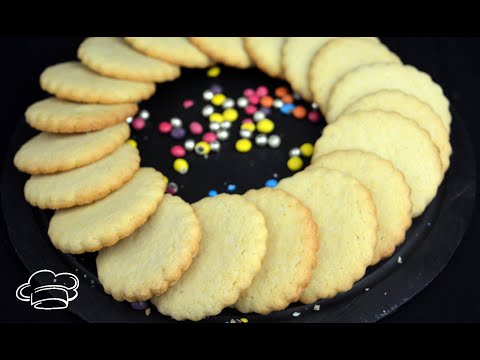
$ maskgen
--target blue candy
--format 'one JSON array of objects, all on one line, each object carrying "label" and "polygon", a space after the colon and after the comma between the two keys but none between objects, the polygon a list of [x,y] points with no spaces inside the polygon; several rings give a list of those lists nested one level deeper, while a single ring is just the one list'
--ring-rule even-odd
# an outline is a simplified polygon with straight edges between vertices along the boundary
[{"label": "blue candy", "polygon": [[274,188],[278,185],[278,181],[275,179],[270,179],[266,181],[265,186],[270,188]]},{"label": "blue candy", "polygon": [[295,105],[291,104],[286,104],[282,106],[280,110],[282,114],[288,115],[292,113],[295,108]]},{"label": "blue candy", "polygon": [[214,197],[218,195],[218,192],[215,190],[211,190],[208,192],[208,196],[210,197]]},{"label": "blue candy", "polygon": [[233,184],[230,184],[229,186],[228,184],[227,191],[232,192],[236,190],[237,188],[237,186]]},{"label": "blue candy", "polygon": [[144,301],[138,301],[140,302],[135,302],[131,303],[131,307],[135,310],[144,310],[148,307],[148,303]]}]

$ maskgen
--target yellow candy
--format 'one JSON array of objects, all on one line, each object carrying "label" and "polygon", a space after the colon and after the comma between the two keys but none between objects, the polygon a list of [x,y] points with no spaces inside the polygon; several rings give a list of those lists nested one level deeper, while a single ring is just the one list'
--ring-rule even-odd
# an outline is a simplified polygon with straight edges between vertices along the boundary
[{"label": "yellow candy", "polygon": [[189,169],[189,165],[187,161],[186,160],[182,158],[179,158],[174,161],[173,166],[174,170],[179,173],[183,175],[187,173]]},{"label": "yellow candy", "polygon": [[314,151],[314,146],[310,143],[304,143],[300,148],[301,154],[306,157],[308,158],[312,156]]},{"label": "yellow candy", "polygon": [[213,105],[217,106],[221,106],[225,101],[226,100],[226,96],[223,94],[215,94],[212,99],[211,101]]},{"label": "yellow candy", "polygon": [[212,122],[219,122],[219,123],[224,121],[224,118],[222,114],[218,113],[212,113],[214,114],[210,115],[209,120]]},{"label": "yellow candy", "polygon": [[247,130],[253,133],[256,129],[256,127],[254,123],[245,123],[241,125],[241,129],[243,130]]},{"label": "yellow candy", "polygon": [[167,178],[164,174],[163,179],[166,184],[170,183],[169,182],[168,176]]},{"label": "yellow candy", "polygon": [[248,319],[246,318],[242,318],[239,320],[243,323],[248,323]]},{"label": "yellow candy", "polygon": [[137,148],[137,142],[135,140],[131,139],[129,139],[128,141],[127,139],[127,144],[131,145],[132,147]]},{"label": "yellow candy", "polygon": [[237,110],[232,108],[228,109],[226,109],[223,113],[223,115],[224,119],[230,122],[233,122],[237,120],[239,116]]},{"label": "yellow candy", "polygon": [[304,164],[302,159],[298,157],[293,157],[289,159],[287,165],[290,171],[296,172],[302,169]]},{"label": "yellow candy", "polygon": [[261,133],[268,134],[272,132],[275,128],[275,124],[269,119],[264,119],[257,123],[257,130]]},{"label": "yellow candy", "polygon": [[237,141],[235,146],[237,151],[241,153],[245,153],[249,152],[252,148],[252,142],[248,139],[241,139]]},{"label": "yellow candy", "polygon": [[199,141],[195,146],[195,152],[199,155],[207,155],[211,152],[211,148],[210,144],[204,141]]},{"label": "yellow candy", "polygon": [[219,67],[215,66],[213,67],[211,67],[207,72],[207,76],[213,78],[220,76],[221,70]]}]

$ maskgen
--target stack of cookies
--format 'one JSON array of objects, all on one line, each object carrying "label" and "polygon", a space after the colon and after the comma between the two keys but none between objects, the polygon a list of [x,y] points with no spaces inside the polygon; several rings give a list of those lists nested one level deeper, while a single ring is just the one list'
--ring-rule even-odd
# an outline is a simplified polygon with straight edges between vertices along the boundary
[{"label": "stack of cookies", "polygon": [[[26,112],[27,123],[42,132],[30,140],[17,152],[14,162],[18,169],[31,175],[25,186],[25,199],[34,206],[56,210],[48,230],[51,241],[62,252],[74,254],[99,251],[97,259],[98,276],[106,292],[119,301],[151,301],[161,313],[178,320],[198,320],[219,314],[225,307],[233,307],[244,313],[266,314],[284,309],[293,302],[311,304],[349,290],[365,273],[367,268],[390,256],[403,241],[414,217],[420,216],[434,197],[448,167],[452,150],[449,140],[451,118],[448,101],[440,87],[425,73],[405,64],[375,37],[343,38],[328,37],[306,38],[179,38],[128,38],[88,38],[78,47],[79,62],[67,62],[47,68],[40,77],[41,87],[54,96],[31,105]],[[153,168],[140,168],[140,153],[126,141],[131,134],[125,119],[138,111],[137,103],[154,95],[156,83],[179,78],[181,67],[204,68],[216,63],[241,68],[256,66],[271,76],[285,79],[305,99],[316,103],[325,115],[328,125],[317,142],[311,166],[291,177],[282,180],[276,189],[252,190],[243,195],[219,195],[190,205],[177,196],[165,194],[166,183],[163,175]]]}]

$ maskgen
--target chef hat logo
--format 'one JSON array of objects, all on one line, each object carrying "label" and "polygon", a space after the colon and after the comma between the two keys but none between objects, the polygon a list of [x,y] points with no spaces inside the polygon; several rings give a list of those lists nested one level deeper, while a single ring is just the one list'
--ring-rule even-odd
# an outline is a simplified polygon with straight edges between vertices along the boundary
[{"label": "chef hat logo", "polygon": [[[73,274],[64,272],[56,274],[52,271],[44,269],[36,272],[29,277],[28,281],[17,288],[16,296],[19,300],[30,303],[35,309],[44,310],[55,310],[67,308],[70,301],[74,300],[78,295],[79,279]],[[37,285],[39,284],[46,284],[44,285]]]}]

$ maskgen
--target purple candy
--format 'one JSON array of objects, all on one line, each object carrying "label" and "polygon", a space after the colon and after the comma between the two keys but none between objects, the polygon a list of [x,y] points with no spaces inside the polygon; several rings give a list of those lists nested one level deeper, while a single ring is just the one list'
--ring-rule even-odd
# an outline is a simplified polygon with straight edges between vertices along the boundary
[{"label": "purple candy", "polygon": [[131,307],[135,310],[144,310],[148,307],[148,303],[144,301],[138,301],[140,302],[135,302],[131,303]]},{"label": "purple candy", "polygon": [[262,107],[260,110],[262,112],[267,116],[271,114],[272,111],[271,108]]},{"label": "purple candy", "polygon": [[210,91],[214,94],[219,94],[223,92],[223,87],[219,85],[213,85],[210,89]]},{"label": "purple candy", "polygon": [[171,130],[170,134],[172,138],[177,140],[185,138],[186,132],[184,128],[175,128]]}]

